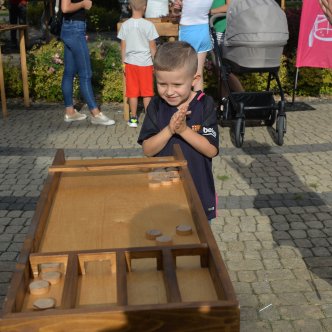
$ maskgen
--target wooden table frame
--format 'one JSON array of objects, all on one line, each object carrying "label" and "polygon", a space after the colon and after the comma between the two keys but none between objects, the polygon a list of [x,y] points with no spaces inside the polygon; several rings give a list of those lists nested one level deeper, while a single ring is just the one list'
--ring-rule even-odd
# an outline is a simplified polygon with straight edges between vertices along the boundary
[{"label": "wooden table frame", "polygon": [[[147,20],[151,21],[155,26],[158,33],[160,37],[167,37],[169,41],[175,41],[178,36],[178,30],[179,26],[177,23],[167,22],[169,21],[164,21],[163,22],[161,18],[148,18]],[[125,77],[123,74],[123,104],[124,116],[124,120],[128,121],[129,119],[129,108],[128,99],[126,96],[126,92]],[[117,31],[118,33],[120,29],[123,22],[123,21],[117,23]]]},{"label": "wooden table frame", "polygon": [[[19,30],[19,38],[20,58],[22,78],[23,85],[24,103],[25,108],[30,106],[29,93],[28,78],[26,58],[26,45],[25,34],[29,25],[13,25],[7,24],[0,29],[0,33],[3,32],[13,30]],[[0,48],[0,81],[1,95],[2,109],[3,117],[7,117],[8,115],[6,102],[5,87],[4,83],[3,66],[1,50]]]},{"label": "wooden table frame", "polygon": [[[78,163],[71,160],[66,161],[62,150],[58,150],[39,200],[33,220],[22,249],[5,301],[3,311],[0,316],[0,331],[36,331],[42,328],[54,331],[69,331],[74,327],[79,330],[79,325],[89,331],[116,330],[116,326],[121,326],[120,330],[136,332],[155,331],[172,331],[176,332],[187,331],[205,331],[218,332],[223,331],[238,332],[240,327],[240,309],[234,290],[208,222],[180,148],[175,146],[174,157],[152,158],[123,158],[101,161],[99,169],[96,163],[85,159]],[[82,172],[108,172],[113,168],[132,171],[135,161],[138,169],[145,167],[158,168],[171,163],[179,167],[179,171],[199,239],[199,243],[158,246],[97,249],[57,252],[40,252],[40,247],[54,199],[62,176],[69,173],[75,176]],[[104,260],[111,260],[115,265],[117,300],[111,305],[106,304],[96,307],[76,307],[78,276],[85,274],[85,262]],[[38,274],[38,264],[51,261],[63,264],[64,278],[61,303],[56,309],[33,312],[21,311],[30,280]],[[157,270],[162,272],[166,291],[167,303],[136,305],[128,303],[127,273],[130,273],[132,260],[151,258],[157,261]],[[218,300],[193,302],[182,302],[176,271],[176,259],[182,256],[191,256],[199,258],[201,268],[209,270]],[[94,165],[92,170],[87,169],[88,165]]]}]

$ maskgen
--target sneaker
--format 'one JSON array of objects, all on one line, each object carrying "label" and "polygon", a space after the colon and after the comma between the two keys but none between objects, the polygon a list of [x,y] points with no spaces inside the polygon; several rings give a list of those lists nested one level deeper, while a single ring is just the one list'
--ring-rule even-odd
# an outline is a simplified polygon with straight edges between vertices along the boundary
[{"label": "sneaker", "polygon": [[131,116],[128,122],[128,124],[130,127],[137,128],[138,122],[138,121],[137,117],[133,117]]},{"label": "sneaker", "polygon": [[101,112],[99,114],[95,116],[91,116],[91,123],[94,124],[106,125],[106,126],[115,124],[115,121],[109,118]]},{"label": "sneaker", "polygon": [[74,110],[75,113],[71,115],[65,114],[64,119],[65,122],[71,122],[84,120],[88,117],[84,114],[80,113],[75,109]]}]

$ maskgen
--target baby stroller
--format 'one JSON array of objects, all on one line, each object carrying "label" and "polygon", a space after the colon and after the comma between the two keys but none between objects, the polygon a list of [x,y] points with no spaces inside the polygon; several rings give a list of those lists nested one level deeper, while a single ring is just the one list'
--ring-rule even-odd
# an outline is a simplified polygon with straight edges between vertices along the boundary
[{"label": "baby stroller", "polygon": [[[276,122],[276,141],[278,145],[283,145],[286,126],[285,99],[278,74],[283,47],[288,41],[288,28],[286,16],[275,0],[233,0],[226,14],[216,14],[210,18],[210,28],[214,46],[214,54],[218,75],[218,118],[225,122],[230,120],[233,126],[236,147],[242,147],[244,137],[246,120],[258,120],[268,126],[273,126]],[[230,72],[236,74],[256,72],[261,73],[268,73],[268,77],[266,91],[258,92],[253,91],[243,92],[237,92],[231,91],[228,80]],[[216,19],[226,16],[227,26],[223,45],[219,45],[213,24]],[[279,91],[280,101],[276,103],[273,91],[270,91],[270,83],[275,78]],[[226,89],[227,98],[221,96],[221,83]]]}]

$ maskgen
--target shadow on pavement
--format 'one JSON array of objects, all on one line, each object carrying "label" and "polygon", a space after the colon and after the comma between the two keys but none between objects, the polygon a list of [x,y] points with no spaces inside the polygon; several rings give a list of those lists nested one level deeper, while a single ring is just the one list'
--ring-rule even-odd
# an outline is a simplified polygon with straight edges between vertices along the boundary
[{"label": "shadow on pavement", "polygon": [[[317,194],[311,187],[301,181],[290,162],[281,154],[273,152],[270,146],[260,144],[253,141],[247,141],[251,147],[242,147],[242,151],[253,159],[248,165],[235,156],[227,162],[247,183],[251,189],[257,190],[260,185],[266,189],[264,194],[257,194],[253,199],[253,208],[259,210],[261,214],[269,217],[272,228],[272,234],[275,245],[293,247],[300,253],[310,275],[310,283],[318,298],[322,299],[314,282],[313,274],[332,285],[332,260],[330,251],[332,246],[331,242],[332,234],[332,211],[328,202],[322,199],[322,195]],[[270,214],[272,208],[276,213]],[[261,170],[261,176],[257,173]]]}]

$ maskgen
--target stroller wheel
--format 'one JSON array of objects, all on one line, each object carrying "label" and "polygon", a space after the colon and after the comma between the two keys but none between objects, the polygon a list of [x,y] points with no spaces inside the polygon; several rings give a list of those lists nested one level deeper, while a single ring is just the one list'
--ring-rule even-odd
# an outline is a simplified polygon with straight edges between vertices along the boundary
[{"label": "stroller wheel", "polygon": [[243,145],[245,129],[245,121],[243,118],[239,118],[236,120],[235,129],[235,143],[236,147],[240,147]]},{"label": "stroller wheel", "polygon": [[277,143],[279,146],[283,145],[284,141],[284,135],[286,131],[286,115],[282,116],[278,116],[276,126],[277,139]]}]

